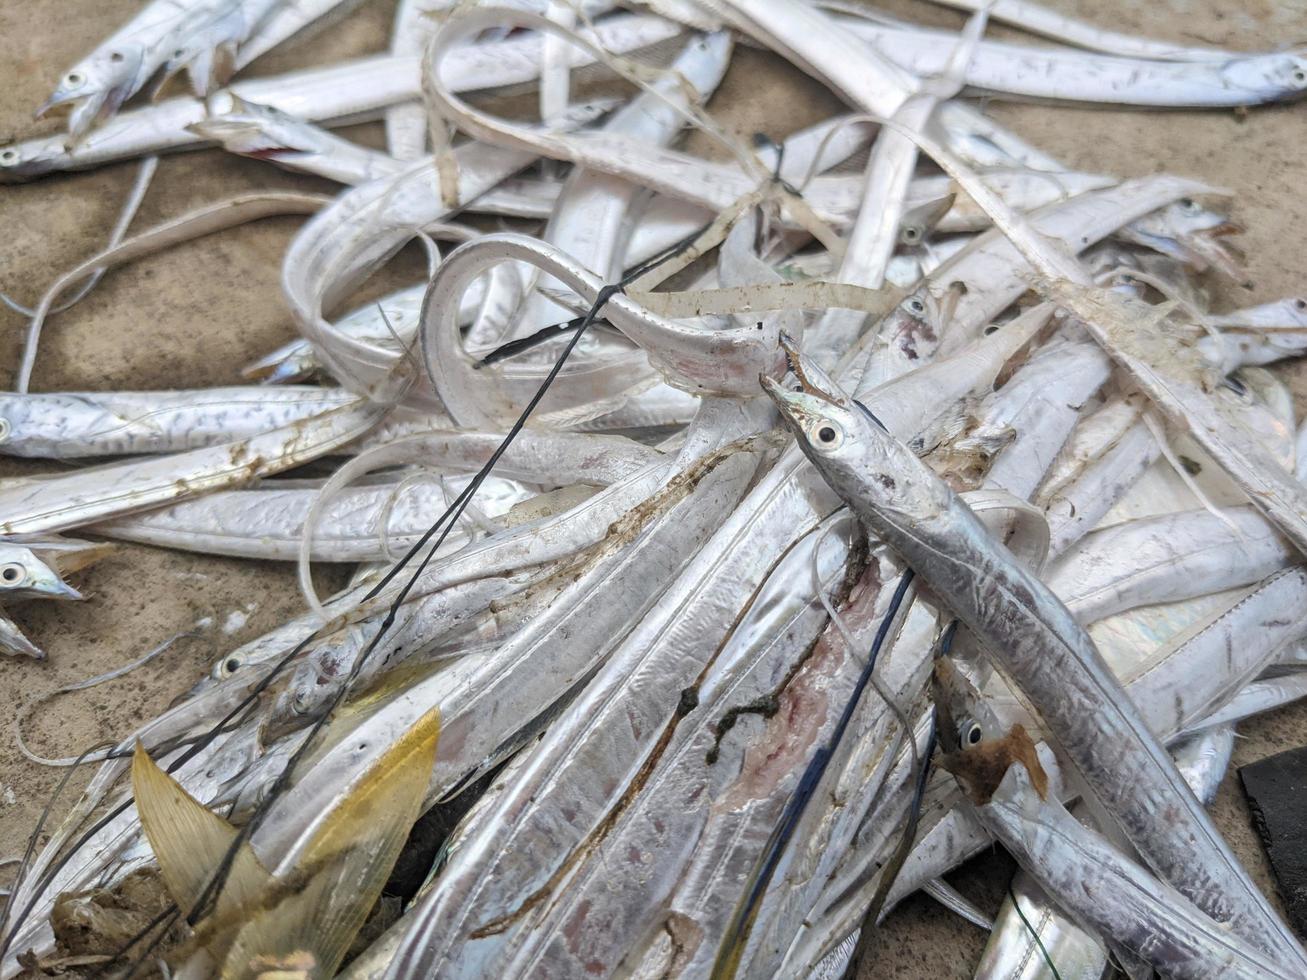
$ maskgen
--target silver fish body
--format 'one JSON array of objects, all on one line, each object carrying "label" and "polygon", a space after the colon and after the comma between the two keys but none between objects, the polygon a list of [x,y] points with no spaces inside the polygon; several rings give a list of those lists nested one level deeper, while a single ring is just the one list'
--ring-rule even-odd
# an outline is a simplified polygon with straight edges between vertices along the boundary
[{"label": "silver fish body", "polygon": [[[767,386],[815,466],[874,529],[892,543],[971,628],[1036,705],[1059,744],[1142,853],[1181,889],[1287,964],[1303,959],[1303,954],[1192,797],[1167,756],[1119,686],[1088,635],[1043,584],[1006,556],[972,513],[915,456],[848,401],[790,392],[773,383]],[[1025,620],[1028,634],[999,624]]]}]

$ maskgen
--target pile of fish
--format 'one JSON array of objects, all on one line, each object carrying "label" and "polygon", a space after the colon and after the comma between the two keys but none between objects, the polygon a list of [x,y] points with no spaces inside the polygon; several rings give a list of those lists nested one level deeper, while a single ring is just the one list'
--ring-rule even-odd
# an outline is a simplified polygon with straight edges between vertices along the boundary
[{"label": "pile of fish", "polygon": [[[1173,45],[1104,30],[1025,0],[943,0],[971,12],[959,33],[922,28],[838,0],[649,0],[630,12],[602,0],[506,0],[503,6],[400,0],[390,54],[245,81],[242,68],[339,5],[341,0],[154,0],[61,79],[44,109],[69,109],[67,134],[0,147],[0,181],[141,159],[141,175],[106,248],[60,277],[31,309],[15,391],[0,394],[0,453],[72,463],[50,475],[0,481],[0,593],[8,601],[80,599],[66,578],[122,541],[298,565],[306,611],[221,658],[187,695],[118,743],[55,762],[97,766],[63,820],[37,828],[0,915],[4,977],[46,968],[199,977],[839,977],[855,962],[859,936],[919,889],[992,932],[979,977],[1098,976],[1112,963],[1135,977],[1307,977],[1307,956],[1203,809],[1226,770],[1238,720],[1307,695],[1307,459],[1287,389],[1264,365],[1307,352],[1307,299],[1215,312],[1207,288],[1240,272],[1222,192],[1193,177],[1079,174],[986,116],[971,96],[1226,110],[1289,99],[1307,90],[1307,58]],[[106,273],[199,235],[284,213],[309,215],[282,257],[282,295],[300,338],[248,365],[249,386],[187,391],[28,392],[43,325]],[[211,146],[344,184],[336,195],[252,191],[143,231],[128,229],[161,153]],[[769,50],[827,86],[849,110],[778,141],[735,133],[714,119],[713,93],[742,45]],[[997,841],[1022,867],[999,912],[976,908],[940,878]],[[351,311],[357,290],[415,239],[427,250],[430,278]],[[132,907],[146,925],[89,954],[68,942]],[[386,151],[343,140],[331,125],[385,116]],[[356,567],[346,589],[319,596],[309,572],[323,562]],[[529,120],[496,114],[484,94],[529,95]],[[0,618],[7,653],[43,658],[37,643]],[[986,38],[990,20],[1043,37],[1016,44]],[[413,888],[386,886],[396,862],[421,861]],[[159,81],[184,70],[194,95],[160,95]],[[675,148],[692,131],[714,148],[710,160]],[[454,825],[436,839],[427,812]]]}]

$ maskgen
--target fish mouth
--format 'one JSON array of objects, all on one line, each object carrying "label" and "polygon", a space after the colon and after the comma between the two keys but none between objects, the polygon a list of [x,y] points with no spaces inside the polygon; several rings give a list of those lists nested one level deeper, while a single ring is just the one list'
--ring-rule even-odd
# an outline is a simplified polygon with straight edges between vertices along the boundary
[{"label": "fish mouth", "polygon": [[1208,265],[1213,266],[1232,279],[1239,279],[1243,274],[1242,267],[1246,259],[1245,252],[1228,239],[1243,232],[1242,226],[1232,222],[1226,222],[1193,237],[1187,244],[1187,249]]},{"label": "fish mouth", "polygon": [[[828,390],[815,380],[815,367],[802,353],[796,341],[789,335],[783,332],[779,336],[779,344],[786,361],[787,368],[799,383],[799,393],[816,398],[838,407],[847,407],[847,399]],[[771,378],[766,378],[772,385],[763,384],[769,393],[775,391],[786,394],[793,394]]]},{"label": "fish mouth", "polygon": [[1202,232],[1207,236],[1213,238],[1221,238],[1244,234],[1246,230],[1244,226],[1234,221],[1227,220]]},{"label": "fish mouth", "polygon": [[77,589],[60,579],[56,587],[52,588],[48,593],[51,598],[75,601],[84,601],[87,597]]},{"label": "fish mouth", "polygon": [[33,115],[34,119],[41,119],[54,110],[58,110],[62,113],[70,112],[79,100],[95,98],[95,93],[88,91],[67,92],[57,88],[35,111]]},{"label": "fish mouth", "polygon": [[780,345],[790,373],[798,383],[797,388],[789,387],[774,378],[764,375],[759,378],[763,389],[777,407],[784,421],[797,433],[801,433],[826,416],[826,406],[845,407],[846,400],[828,391],[814,379],[814,366],[804,358],[794,340],[786,334],[780,336]]},{"label": "fish mouth", "polygon": [[34,117],[41,118],[52,110],[67,110],[67,124],[70,145],[76,146],[88,135],[93,128],[116,113],[131,93],[127,85],[116,85],[104,89],[74,94],[61,94],[57,92],[37,109]]}]

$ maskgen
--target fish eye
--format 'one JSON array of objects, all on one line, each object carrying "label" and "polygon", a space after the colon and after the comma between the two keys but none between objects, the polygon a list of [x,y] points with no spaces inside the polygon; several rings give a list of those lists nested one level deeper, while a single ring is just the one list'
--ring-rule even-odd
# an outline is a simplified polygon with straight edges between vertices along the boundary
[{"label": "fish eye", "polygon": [[1178,203],[1181,210],[1190,215],[1196,214],[1201,210],[1201,206],[1196,201],[1191,198],[1182,198]]},{"label": "fish eye", "polygon": [[1293,306],[1295,310],[1300,311],[1307,310],[1307,299],[1299,298],[1293,299]]},{"label": "fish eye", "polygon": [[995,333],[999,330],[999,326],[996,324],[991,324],[983,329],[983,334],[987,336],[991,335]]},{"label": "fish eye", "polygon": [[86,79],[83,73],[76,71],[71,71],[65,77],[65,83],[70,86],[79,86],[83,84]]},{"label": "fish eye", "polygon": [[17,163],[20,159],[20,155],[18,151],[12,148],[8,148],[0,151],[0,164],[7,165],[12,165]]},{"label": "fish eye", "polygon": [[902,232],[902,236],[905,241],[912,242],[917,240],[920,235],[920,231],[917,227],[909,225],[903,228]]},{"label": "fish eye", "polygon": [[27,571],[21,563],[11,562],[0,566],[0,583],[7,587],[15,587],[20,585],[27,579]]},{"label": "fish eye", "polygon": [[980,725],[972,719],[963,719],[959,726],[960,743],[965,747],[969,747],[977,745],[983,740],[983,731]]},{"label": "fish eye", "polygon": [[844,442],[844,432],[839,425],[829,420],[822,420],[814,426],[811,434],[812,440],[817,447],[826,451],[837,449]]},{"label": "fish eye", "polygon": [[223,663],[223,670],[228,675],[233,674],[241,668],[242,664],[239,658],[233,657],[228,657]]},{"label": "fish eye", "polygon": [[110,60],[114,62],[121,62],[124,60],[124,56],[121,52],[115,51],[110,54]]},{"label": "fish eye", "polygon": [[911,297],[905,304],[908,311],[914,315],[919,316],[926,312],[926,308],[924,303],[919,297]]},{"label": "fish eye", "polygon": [[1307,71],[1302,68],[1296,68],[1292,74],[1292,79],[1295,84],[1300,85],[1307,84]]}]

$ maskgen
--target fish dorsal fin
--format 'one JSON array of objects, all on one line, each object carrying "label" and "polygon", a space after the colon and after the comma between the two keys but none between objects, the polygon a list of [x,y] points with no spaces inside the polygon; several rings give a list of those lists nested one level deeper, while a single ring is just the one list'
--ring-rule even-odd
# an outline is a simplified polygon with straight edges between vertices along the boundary
[{"label": "fish dorsal fin", "polygon": [[[170,894],[184,913],[189,913],[200,901],[210,881],[237,837],[237,829],[192,797],[173,777],[160,768],[138,741],[133,760],[131,774],[133,791],[143,830],[156,856],[164,882]],[[271,876],[258,860],[248,843],[242,843],[235,856],[230,872],[214,906],[215,915],[220,918],[241,906],[268,886]]]},{"label": "fish dorsal fin", "polygon": [[387,751],[316,831],[288,876],[277,879],[233,938],[221,971],[221,977],[242,980],[257,977],[329,977],[335,973],[380,892],[419,813],[433,769],[440,725],[439,710],[431,709]]}]

